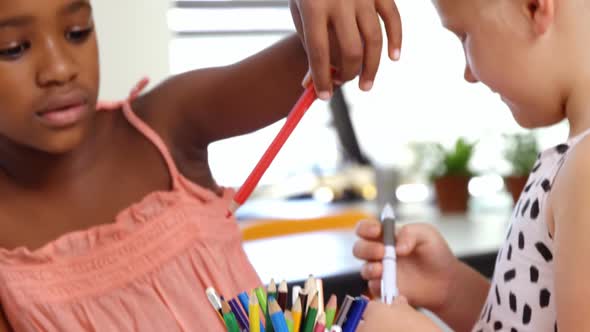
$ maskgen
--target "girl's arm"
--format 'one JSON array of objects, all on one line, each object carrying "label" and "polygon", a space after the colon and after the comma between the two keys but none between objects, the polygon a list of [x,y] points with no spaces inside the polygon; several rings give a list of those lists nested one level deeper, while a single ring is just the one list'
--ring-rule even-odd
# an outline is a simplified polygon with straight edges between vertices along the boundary
[{"label": "girl's arm", "polygon": [[171,78],[137,101],[135,107],[142,117],[160,133],[172,139],[175,145],[205,147],[210,143],[217,140],[247,133],[271,124],[286,116],[303,90],[301,83],[308,67],[305,52],[299,39],[295,34],[236,64],[224,67],[195,70]]},{"label": "girl's arm", "polygon": [[587,312],[590,307],[590,284],[587,279],[590,274],[590,202],[590,140],[585,140],[572,149],[550,194],[551,215],[554,221],[554,236],[555,294],[551,294],[550,301],[556,301],[559,331],[590,331],[590,317]]},{"label": "girl's arm", "polygon": [[471,331],[479,316],[488,294],[490,285],[489,281],[482,275],[470,267],[460,261],[457,265],[454,281],[450,290],[449,302],[445,303],[438,308],[429,308],[440,318],[455,331]]}]

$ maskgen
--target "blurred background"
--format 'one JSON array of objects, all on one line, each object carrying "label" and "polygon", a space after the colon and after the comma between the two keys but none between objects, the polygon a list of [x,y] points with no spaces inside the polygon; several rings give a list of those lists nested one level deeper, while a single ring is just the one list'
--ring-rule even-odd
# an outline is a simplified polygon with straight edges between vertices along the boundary
[{"label": "blurred background", "polygon": [[[515,171],[514,161],[506,156],[506,149],[514,145],[515,138],[505,136],[519,133],[530,133],[540,149],[557,144],[567,136],[566,124],[530,132],[525,132],[519,128],[500,99],[481,84],[469,84],[463,80],[464,59],[460,43],[451,33],[442,29],[434,8],[428,1],[397,0],[403,19],[404,41],[401,60],[397,63],[390,62],[384,53],[380,72],[371,93],[360,92],[355,81],[345,85],[331,103],[316,102],[305,117],[262,180],[259,188],[252,199],[313,199],[324,203],[343,200],[386,201],[396,200],[402,203],[437,203],[433,171],[440,167],[440,149],[431,149],[433,144],[440,144],[445,149],[452,149],[460,138],[476,144],[467,161],[472,176],[469,185],[469,209],[505,209],[512,204],[503,178]],[[287,0],[179,1],[102,0],[94,3],[101,50],[102,74],[101,99],[116,99],[124,97],[131,86],[144,74],[151,78],[152,86],[168,76],[196,68],[227,65],[244,58],[266,47],[294,31]],[[210,162],[216,180],[224,186],[239,187],[284,122],[280,122],[254,133],[218,142],[210,146]]]}]

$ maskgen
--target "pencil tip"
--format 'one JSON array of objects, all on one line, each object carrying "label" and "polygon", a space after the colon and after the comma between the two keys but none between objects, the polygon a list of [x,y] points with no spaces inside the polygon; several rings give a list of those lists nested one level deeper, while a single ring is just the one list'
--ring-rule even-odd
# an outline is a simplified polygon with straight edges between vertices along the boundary
[{"label": "pencil tip", "polygon": [[288,292],[288,286],[286,280],[285,280],[281,281],[281,282],[279,286],[279,292]]},{"label": "pencil tip", "polygon": [[221,303],[222,311],[223,313],[227,313],[231,312],[231,309],[228,303],[224,300],[222,300]]},{"label": "pencil tip", "polygon": [[302,310],[301,303],[301,299],[298,297],[292,307],[292,311],[295,312],[301,312]]},{"label": "pencil tip", "polygon": [[250,295],[249,301],[251,305],[258,305],[258,300],[257,296],[256,296],[254,291],[252,291]]},{"label": "pencil tip", "polygon": [[269,305],[268,303],[270,313],[273,314],[277,312],[282,312],[281,307],[280,307],[275,299],[271,297],[269,300]]},{"label": "pencil tip", "polygon": [[395,214],[392,206],[390,205],[392,204],[387,203],[383,209],[382,212],[381,216],[381,220],[390,219],[395,219]]},{"label": "pencil tip", "polygon": [[331,308],[333,307],[335,308],[337,304],[337,296],[334,294],[332,294],[328,302],[327,307]]},{"label": "pencil tip", "polygon": [[312,302],[311,303],[311,307],[313,307],[317,308],[318,306],[318,294],[316,293],[313,298]]}]

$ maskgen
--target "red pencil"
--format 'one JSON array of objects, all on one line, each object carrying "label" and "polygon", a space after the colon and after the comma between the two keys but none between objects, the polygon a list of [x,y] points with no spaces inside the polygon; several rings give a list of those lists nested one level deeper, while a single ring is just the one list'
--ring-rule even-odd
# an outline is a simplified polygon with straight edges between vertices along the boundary
[{"label": "red pencil", "polygon": [[312,104],[317,99],[317,95],[313,85],[310,80],[307,84],[303,93],[289,114],[285,123],[275,138],[271,143],[257,164],[244,183],[240,188],[234,197],[228,209],[227,217],[231,216],[247,200],[274,159],[301,119]]}]

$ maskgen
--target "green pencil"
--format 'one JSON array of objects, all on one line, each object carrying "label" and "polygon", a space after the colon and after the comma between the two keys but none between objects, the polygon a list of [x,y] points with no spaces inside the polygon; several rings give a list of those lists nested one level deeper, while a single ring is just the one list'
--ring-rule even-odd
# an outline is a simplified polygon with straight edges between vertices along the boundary
[{"label": "green pencil", "polygon": [[318,297],[316,293],[309,307],[307,312],[305,326],[303,331],[306,332],[314,332],[314,327],[315,325],[318,312]]},{"label": "green pencil", "polygon": [[332,294],[327,304],[325,309],[326,319],[326,324],[325,329],[330,330],[333,324],[335,316],[337,305],[337,299],[336,295]]},{"label": "green pencil", "polygon": [[268,313],[267,312],[267,300],[266,295],[264,291],[263,287],[259,287],[254,290],[260,306],[264,314]]},{"label": "green pencil", "polygon": [[290,310],[287,310],[285,313],[285,318],[289,332],[294,332],[294,322],[292,314]]},{"label": "green pencil", "polygon": [[267,289],[267,297],[268,297],[272,296],[273,298],[277,299],[277,286],[273,278],[272,280],[272,277],[269,285]]},{"label": "green pencil", "polygon": [[222,309],[224,321],[226,325],[227,329],[228,332],[240,332],[240,327],[239,329],[238,323],[235,316],[231,310],[230,306],[228,304],[225,300],[222,300]]}]

